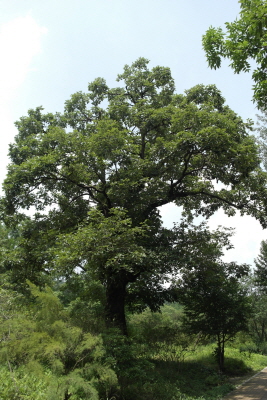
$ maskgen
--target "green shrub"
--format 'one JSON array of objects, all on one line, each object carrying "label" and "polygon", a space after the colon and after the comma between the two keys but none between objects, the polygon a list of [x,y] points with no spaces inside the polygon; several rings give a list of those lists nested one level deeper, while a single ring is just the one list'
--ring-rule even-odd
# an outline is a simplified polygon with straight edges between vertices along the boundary
[{"label": "green shrub", "polygon": [[196,335],[187,335],[181,327],[182,309],[179,305],[167,305],[162,308],[162,312],[152,313],[149,309],[140,314],[136,314],[130,317],[129,328],[130,335],[133,340],[139,347],[139,354],[148,357],[155,359],[169,361],[167,360],[180,362],[183,361],[188,354],[194,351],[197,337]]},{"label": "green shrub", "polygon": [[41,378],[40,377],[30,373],[23,368],[17,369],[10,369],[7,367],[0,367],[0,399],[3,400],[47,400],[47,386],[48,382],[49,374],[47,374]]},{"label": "green shrub", "polygon": [[[98,400],[99,396],[109,396],[118,385],[117,376],[112,367],[111,360],[106,355],[102,338],[89,332],[84,332],[80,327],[74,326],[72,320],[54,292],[49,287],[41,291],[31,283],[31,291],[34,299],[30,307],[24,311],[9,313],[9,318],[2,319],[0,327],[0,334],[2,339],[0,346],[0,362],[3,367],[3,374],[8,375],[7,383],[3,389],[3,399],[37,399],[36,391],[40,399],[53,400],[61,400],[66,397],[68,393],[72,393],[71,400],[81,400],[85,399]],[[46,380],[49,373],[49,382]],[[44,389],[39,391],[39,386]]]}]

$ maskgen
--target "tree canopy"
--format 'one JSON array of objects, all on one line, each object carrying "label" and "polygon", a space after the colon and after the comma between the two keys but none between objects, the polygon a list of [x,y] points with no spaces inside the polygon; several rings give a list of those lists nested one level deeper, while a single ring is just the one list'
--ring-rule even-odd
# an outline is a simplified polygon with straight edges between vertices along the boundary
[{"label": "tree canopy", "polygon": [[[250,124],[245,122],[227,106],[219,90],[213,85],[198,85],[182,94],[175,94],[175,85],[169,68],[161,67],[148,68],[148,60],[140,58],[130,66],[126,65],[122,74],[118,75],[119,87],[110,89],[104,79],[98,78],[88,85],[88,93],[77,92],[66,101],[64,113],[44,113],[42,107],[31,110],[16,123],[18,133],[9,151],[11,161],[4,184],[5,196],[2,200],[2,213],[7,224],[23,224],[22,237],[12,260],[12,269],[22,277],[46,275],[56,270],[68,280],[79,271],[87,281],[100,281],[105,293],[106,320],[126,332],[125,303],[138,303],[156,307],[173,295],[163,286],[171,273],[177,272],[188,258],[194,242],[196,253],[214,241],[211,233],[204,242],[196,228],[188,224],[194,215],[210,216],[221,207],[230,216],[238,209],[259,219],[262,225],[266,227],[266,174],[261,170],[257,146],[253,137],[249,134]],[[163,227],[158,207],[172,202],[183,208],[184,216],[188,218],[171,231]],[[32,207],[37,211],[33,217],[27,217],[22,213]]]},{"label": "tree canopy", "polygon": [[[231,23],[227,22],[225,32],[220,28],[210,27],[203,37],[203,46],[206,53],[208,63],[211,68],[220,68],[222,58],[230,59],[230,65],[236,74],[242,71],[247,72],[254,68],[252,76],[255,83],[254,88],[254,99],[260,109],[266,109],[267,105],[266,101],[267,89],[267,18],[267,4],[265,0],[239,0],[240,6],[240,17]],[[256,61],[256,68],[254,65]]]}]

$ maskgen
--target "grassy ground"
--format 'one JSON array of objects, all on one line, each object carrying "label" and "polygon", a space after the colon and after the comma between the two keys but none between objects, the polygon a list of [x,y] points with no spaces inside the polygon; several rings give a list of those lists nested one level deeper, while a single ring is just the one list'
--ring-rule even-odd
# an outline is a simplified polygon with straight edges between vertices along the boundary
[{"label": "grassy ground", "polygon": [[[258,371],[262,369],[267,366],[267,356],[259,354],[252,353],[248,351],[240,351],[238,347],[234,344],[231,346],[226,347],[225,354],[225,365],[226,371],[228,375],[235,375],[247,373],[249,371],[253,372]],[[216,364],[212,355],[215,345],[208,345],[206,346],[199,346],[194,353],[189,354],[186,358],[187,361],[193,361],[212,368],[216,369]]]},{"label": "grassy ground", "polygon": [[162,358],[160,352],[149,359],[142,358],[147,363],[143,369],[142,377],[144,380],[142,384],[138,377],[133,375],[129,378],[125,380],[125,399],[130,400],[213,400],[220,399],[232,390],[238,385],[260,370],[267,366],[267,357],[259,354],[249,354],[249,352],[240,352],[238,348],[230,347],[226,348],[226,354],[225,365],[226,369],[224,374],[219,373],[218,368],[212,355],[214,345],[199,346],[195,351],[187,355],[183,361],[176,360],[172,352],[168,360],[166,352]]},{"label": "grassy ground", "polygon": [[[202,338],[197,336],[188,336],[180,329],[181,325],[182,309],[178,306],[168,305],[163,307],[161,314],[157,313],[152,314],[148,311],[131,317],[131,333],[137,346],[137,352],[139,359],[147,363],[144,367],[139,367],[142,371],[142,383],[134,374],[125,381],[125,387],[129,386],[124,399],[131,400],[185,400],[192,399],[213,400],[220,399],[237,386],[267,366],[267,356],[256,353],[258,349],[255,343],[251,342],[251,337],[245,334],[239,334],[234,342],[227,343],[225,354],[225,373],[220,373],[213,354],[217,344],[210,344],[200,345]],[[130,382],[132,377],[135,383]]]}]

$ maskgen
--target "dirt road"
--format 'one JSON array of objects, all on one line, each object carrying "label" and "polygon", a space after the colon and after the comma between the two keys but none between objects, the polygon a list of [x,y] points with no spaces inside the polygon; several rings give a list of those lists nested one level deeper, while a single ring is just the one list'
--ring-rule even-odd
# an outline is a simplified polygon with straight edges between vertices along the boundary
[{"label": "dirt road", "polygon": [[236,389],[223,398],[223,400],[267,400],[267,367],[249,379]]}]

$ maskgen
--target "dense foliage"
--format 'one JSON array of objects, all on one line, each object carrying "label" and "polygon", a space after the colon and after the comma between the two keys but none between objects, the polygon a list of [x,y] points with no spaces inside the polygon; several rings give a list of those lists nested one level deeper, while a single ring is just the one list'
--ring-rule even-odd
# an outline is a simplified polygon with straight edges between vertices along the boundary
[{"label": "dense foliage", "polygon": [[[130,66],[126,65],[123,73],[117,77],[121,84],[118,88],[109,88],[103,79],[98,78],[88,86],[88,93],[77,92],[66,102],[64,114],[45,114],[39,106],[17,122],[18,133],[9,153],[11,160],[4,186],[5,196],[2,200],[2,212],[6,224],[20,230],[21,234],[16,246],[5,260],[5,269],[12,271],[12,281],[22,288],[26,278],[42,286],[54,274],[63,279],[70,288],[73,280],[87,288],[98,287],[97,301],[104,307],[107,327],[117,326],[126,335],[125,307],[141,310],[148,306],[155,311],[167,301],[176,300],[174,291],[166,289],[165,283],[186,264],[189,269],[193,251],[205,254],[214,241],[213,234],[202,236],[202,229],[190,224],[193,215],[210,216],[221,207],[231,216],[236,209],[256,217],[266,227],[266,174],[261,170],[257,147],[253,137],[248,132],[250,125],[246,123],[231,110],[216,87],[199,85],[180,95],[175,94],[174,83],[169,68],[157,67],[148,70],[148,60],[140,58]],[[163,227],[158,208],[172,202],[182,207],[185,218],[172,230]],[[32,207],[37,211],[30,218],[21,212]]]},{"label": "dense foliage", "polygon": [[[254,99],[259,107],[266,110],[267,80],[267,9],[267,4],[265,0],[239,0],[240,6],[240,17],[231,23],[227,22],[225,32],[220,28],[210,27],[203,37],[203,45],[207,58],[209,66],[214,69],[220,68],[222,58],[226,58],[231,61],[230,65],[236,74],[242,71],[247,72],[252,68],[255,68],[252,75],[255,84],[253,88],[254,92]],[[256,62],[256,68],[253,66]]]},{"label": "dense foliage", "polygon": [[209,263],[199,264],[192,270],[183,272],[180,281],[179,294],[179,298],[184,307],[185,319],[184,323],[188,333],[199,333],[210,338],[216,337],[217,343],[215,354],[220,370],[224,372],[224,360],[225,344],[235,336],[238,332],[247,330],[248,319],[252,312],[250,300],[244,287],[241,286],[238,278],[248,272],[248,266],[238,266],[234,263],[227,264],[219,261],[210,261]]},{"label": "dense foliage", "polygon": [[28,305],[22,303],[23,297],[9,289],[1,288],[0,293],[0,332],[1,336],[0,357],[1,365],[6,367],[1,370],[1,380],[4,384],[0,390],[0,396],[4,399],[69,399],[99,399],[98,394],[107,392],[117,385],[117,378],[115,373],[112,369],[112,360],[106,357],[102,339],[89,333],[84,332],[72,323],[68,311],[64,309],[56,294],[49,288],[41,291],[34,285],[30,284],[32,299]]}]

